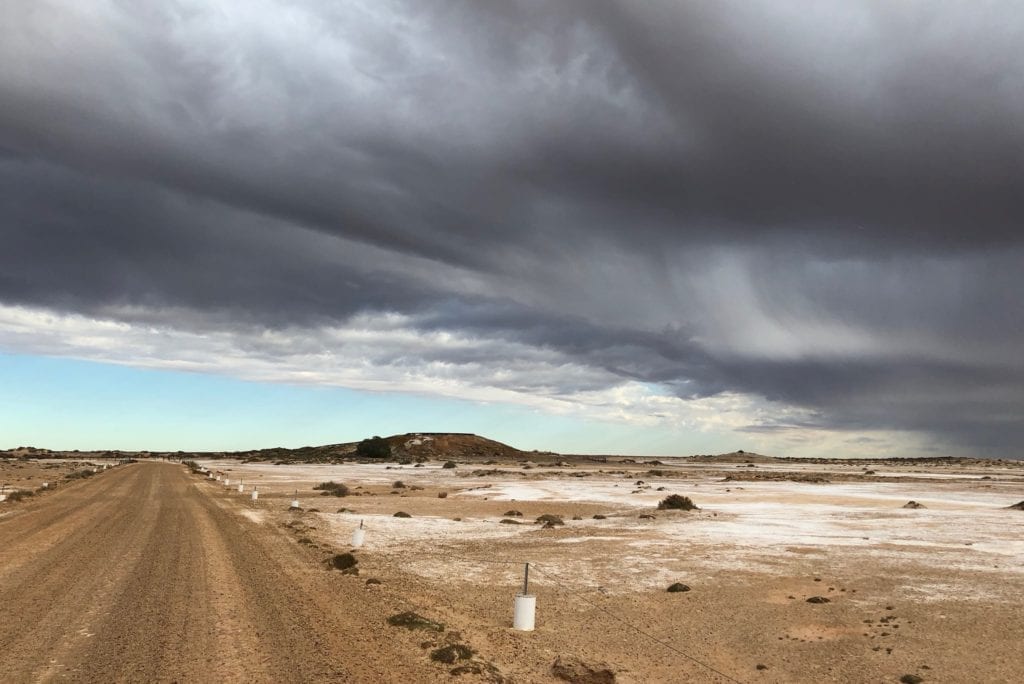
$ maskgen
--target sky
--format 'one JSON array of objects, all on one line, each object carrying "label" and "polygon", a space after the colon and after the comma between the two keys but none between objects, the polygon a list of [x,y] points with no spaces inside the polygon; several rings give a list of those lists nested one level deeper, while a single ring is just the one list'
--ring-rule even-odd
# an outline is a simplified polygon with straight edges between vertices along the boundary
[{"label": "sky", "polygon": [[49,448],[230,449],[333,443],[405,431],[474,431],[524,449],[666,455],[745,450],[784,456],[1022,456],[1024,425],[1024,16],[1015,3],[872,0],[614,1],[179,0],[174,2],[7,0],[0,11],[0,448],[29,444]]}]

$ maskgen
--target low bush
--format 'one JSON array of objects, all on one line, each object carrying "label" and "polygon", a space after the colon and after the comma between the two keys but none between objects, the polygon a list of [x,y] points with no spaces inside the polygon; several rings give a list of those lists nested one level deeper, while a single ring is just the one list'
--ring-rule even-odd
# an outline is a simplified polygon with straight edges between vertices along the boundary
[{"label": "low bush", "polygon": [[386,459],[391,456],[391,448],[388,441],[378,436],[375,436],[371,438],[362,440],[357,446],[356,451],[357,456],[365,458]]},{"label": "low bush", "polygon": [[343,497],[349,495],[349,489],[345,484],[332,481],[327,481],[314,486],[313,489],[318,490],[322,492],[321,496],[330,496]]},{"label": "low bush", "polygon": [[9,502],[16,502],[22,499],[34,496],[34,492],[30,490],[16,490],[7,494],[6,500]]},{"label": "low bush", "polygon": [[346,553],[348,552],[334,555],[328,562],[331,567],[338,570],[347,570],[356,566],[358,561],[352,553]]},{"label": "low bush", "polygon": [[393,516],[393,517],[400,518],[409,518],[413,517],[408,513],[403,511],[397,511]]},{"label": "low bush", "polygon": [[390,616],[387,620],[388,624],[394,626],[398,626],[413,630],[426,630],[440,632],[444,632],[444,625],[435,621],[431,620],[411,611],[401,613]]},{"label": "low bush", "polygon": [[453,644],[436,649],[430,653],[430,660],[447,664],[453,664],[460,660],[469,660],[474,654],[473,650],[468,646],[461,644]]},{"label": "low bush", "polygon": [[658,510],[682,510],[686,511],[695,510],[699,510],[698,508],[689,497],[683,496],[676,494],[672,494],[661,501],[657,506]]},{"label": "low bush", "polygon": [[537,523],[544,523],[552,525],[564,525],[563,517],[553,514],[543,514],[534,521]]},{"label": "low bush", "polygon": [[453,469],[457,467],[457,464],[453,461],[449,460],[444,463],[442,467],[444,469]]}]

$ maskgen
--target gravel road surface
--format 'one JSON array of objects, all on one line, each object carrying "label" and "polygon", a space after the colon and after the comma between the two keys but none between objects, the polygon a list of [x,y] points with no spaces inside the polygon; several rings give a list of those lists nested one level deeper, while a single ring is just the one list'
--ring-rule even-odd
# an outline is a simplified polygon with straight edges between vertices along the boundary
[{"label": "gravel road surface", "polygon": [[243,505],[217,499],[214,490],[173,463],[143,462],[107,471],[31,501],[0,518],[0,680],[7,682],[60,681],[114,682],[195,681],[295,682],[312,681],[430,681],[442,679],[443,672],[432,670],[410,635],[399,634],[385,623],[389,608],[354,579],[327,571],[283,533],[252,523],[231,508]]}]

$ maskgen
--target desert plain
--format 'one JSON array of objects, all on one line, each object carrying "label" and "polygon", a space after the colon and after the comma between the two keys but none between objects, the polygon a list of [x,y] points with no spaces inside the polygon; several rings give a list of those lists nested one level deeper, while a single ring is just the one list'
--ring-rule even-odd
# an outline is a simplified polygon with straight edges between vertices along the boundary
[{"label": "desert plain", "polygon": [[[8,458],[0,466],[7,488],[37,488],[47,478],[57,483],[21,501],[0,503],[0,670],[3,681],[170,681],[847,682],[1016,682],[1024,680],[1024,511],[1010,507],[1024,499],[1024,467],[1020,462],[969,460],[801,461],[738,454],[680,459],[530,455],[509,459],[432,458],[314,463],[152,455],[124,465],[110,458],[50,459]],[[523,589],[525,563],[530,563],[529,593],[536,597],[536,629],[512,630],[514,596]],[[691,498],[697,510],[662,510],[658,504],[673,494]],[[418,630],[390,623],[410,612],[424,618]],[[353,531],[362,526],[365,541],[354,549]],[[65,477],[84,468],[98,470],[88,477]],[[330,482],[346,485],[344,489],[315,489]]]}]

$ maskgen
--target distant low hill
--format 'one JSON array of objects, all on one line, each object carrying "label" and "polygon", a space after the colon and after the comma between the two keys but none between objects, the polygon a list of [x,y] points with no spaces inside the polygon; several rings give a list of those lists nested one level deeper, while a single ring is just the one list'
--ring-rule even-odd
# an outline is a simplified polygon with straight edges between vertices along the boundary
[{"label": "distant low hill", "polygon": [[[383,438],[390,448],[393,459],[427,460],[446,459],[483,460],[487,459],[502,460],[525,460],[534,452],[525,452],[505,444],[470,433],[434,433],[420,432],[395,435]],[[294,449],[276,448],[223,454],[224,457],[233,457],[247,460],[270,461],[330,462],[357,457],[358,441],[331,445],[302,447]]]}]

